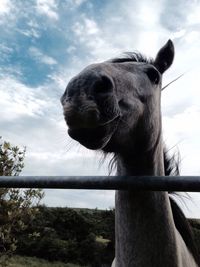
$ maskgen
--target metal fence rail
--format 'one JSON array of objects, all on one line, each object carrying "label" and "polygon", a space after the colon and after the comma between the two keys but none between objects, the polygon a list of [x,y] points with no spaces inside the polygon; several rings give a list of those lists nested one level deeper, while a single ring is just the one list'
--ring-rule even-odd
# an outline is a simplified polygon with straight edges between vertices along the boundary
[{"label": "metal fence rail", "polygon": [[200,192],[200,176],[17,176],[0,176],[0,188],[44,188],[67,189],[78,189],[117,190],[128,190],[167,191],[179,191],[196,192]]}]

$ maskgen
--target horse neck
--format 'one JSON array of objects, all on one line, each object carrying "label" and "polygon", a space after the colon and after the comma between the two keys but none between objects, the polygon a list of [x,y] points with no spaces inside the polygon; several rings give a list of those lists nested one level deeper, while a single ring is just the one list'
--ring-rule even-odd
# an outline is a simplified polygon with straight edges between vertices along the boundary
[{"label": "horse neck", "polygon": [[[145,266],[154,267],[162,266],[165,267],[172,267],[179,266],[177,262],[178,258],[176,248],[175,228],[167,192],[117,191],[115,203],[116,208],[116,267],[147,267]],[[163,150],[161,136],[160,136],[155,145],[153,151],[147,152],[144,151],[128,155],[118,155],[117,159],[118,175],[130,176],[143,175],[164,175]]]}]

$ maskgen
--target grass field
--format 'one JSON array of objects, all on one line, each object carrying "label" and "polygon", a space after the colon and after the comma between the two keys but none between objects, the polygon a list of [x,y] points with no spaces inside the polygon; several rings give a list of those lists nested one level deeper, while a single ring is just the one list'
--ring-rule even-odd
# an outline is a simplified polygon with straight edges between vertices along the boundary
[{"label": "grass field", "polygon": [[[14,256],[8,261],[8,265],[5,267],[85,267],[87,266],[83,266],[67,263],[67,264],[60,262],[50,262],[45,260],[32,257],[28,257]],[[6,266],[4,265],[0,265],[2,267]]]}]

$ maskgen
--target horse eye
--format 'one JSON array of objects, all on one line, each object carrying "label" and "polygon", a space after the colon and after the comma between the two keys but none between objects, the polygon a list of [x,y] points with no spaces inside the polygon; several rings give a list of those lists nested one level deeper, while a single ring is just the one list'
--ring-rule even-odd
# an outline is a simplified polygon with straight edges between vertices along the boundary
[{"label": "horse eye", "polygon": [[156,69],[152,67],[153,68],[149,68],[145,71],[147,75],[151,82],[156,83],[154,84],[158,84],[160,81],[160,74]]}]

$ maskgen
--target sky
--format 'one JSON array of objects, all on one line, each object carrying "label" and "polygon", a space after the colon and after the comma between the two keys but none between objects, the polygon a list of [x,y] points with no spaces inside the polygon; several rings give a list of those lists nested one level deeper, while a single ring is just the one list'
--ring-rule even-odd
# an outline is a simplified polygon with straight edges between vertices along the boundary
[{"label": "sky", "polygon": [[[185,73],[183,77],[171,85],[162,92],[163,137],[168,148],[180,152],[181,158],[181,175],[200,175],[200,122],[200,18],[200,2],[196,0],[153,0],[150,5],[148,0],[137,1],[125,0],[92,0],[0,0],[0,135],[3,139],[21,147],[26,146],[26,151],[25,167],[21,175],[106,175],[108,160],[102,163],[101,155],[96,152],[89,151],[68,137],[66,125],[63,118],[60,99],[71,77],[79,72],[90,63],[99,62],[119,55],[126,51],[139,51],[154,58],[158,50],[166,43],[169,38],[173,40],[176,52],[174,63],[163,77],[163,86],[181,74]],[[108,209],[114,207],[114,191],[64,190],[45,190],[44,204],[50,206],[86,207],[91,208]],[[190,217],[200,217],[200,193],[192,193],[189,200],[184,198],[185,205],[180,203],[186,215]]]}]

